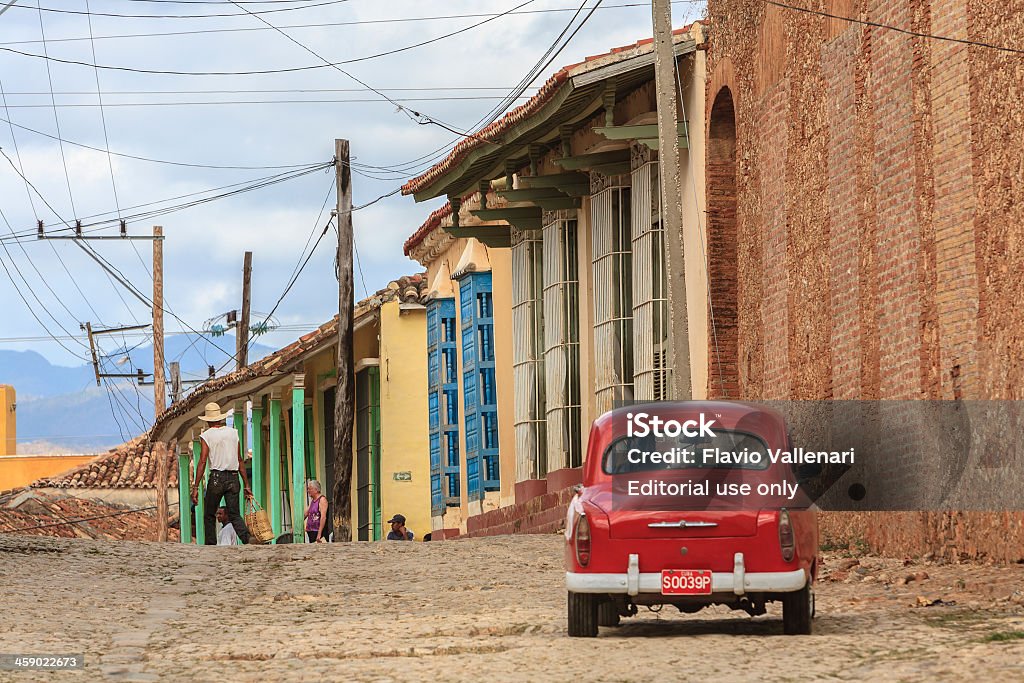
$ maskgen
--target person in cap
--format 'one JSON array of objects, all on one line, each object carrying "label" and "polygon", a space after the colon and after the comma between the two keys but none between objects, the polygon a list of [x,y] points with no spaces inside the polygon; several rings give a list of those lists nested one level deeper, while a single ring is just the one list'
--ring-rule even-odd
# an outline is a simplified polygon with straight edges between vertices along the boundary
[{"label": "person in cap", "polygon": [[396,514],[387,522],[391,525],[391,529],[385,540],[410,541],[414,540],[414,533],[405,527],[406,521],[405,517],[400,514]]},{"label": "person in cap", "polygon": [[217,546],[232,546],[237,544],[237,534],[233,526],[229,521],[227,514],[226,508],[222,506],[217,509],[216,514],[216,519],[222,526],[221,530],[218,537]]},{"label": "person in cap", "polygon": [[191,490],[191,498],[194,503],[198,501],[198,490],[208,462],[210,466],[210,474],[204,497],[204,516],[205,544],[214,546],[217,542],[215,531],[216,514],[222,496],[225,502],[224,508],[228,520],[243,543],[258,543],[250,534],[239,512],[240,475],[244,484],[244,493],[247,500],[253,497],[248,478],[243,462],[240,441],[236,429],[226,426],[226,416],[216,402],[206,403],[205,414],[198,418],[211,426],[201,434],[201,453]]}]

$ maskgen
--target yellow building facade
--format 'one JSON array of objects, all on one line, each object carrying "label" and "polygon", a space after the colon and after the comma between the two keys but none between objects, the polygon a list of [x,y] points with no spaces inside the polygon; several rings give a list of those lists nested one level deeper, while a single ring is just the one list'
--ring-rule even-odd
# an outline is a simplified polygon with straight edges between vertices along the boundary
[{"label": "yellow building facade", "polygon": [[13,455],[17,454],[16,421],[16,392],[14,387],[10,385],[0,384],[0,456]]}]

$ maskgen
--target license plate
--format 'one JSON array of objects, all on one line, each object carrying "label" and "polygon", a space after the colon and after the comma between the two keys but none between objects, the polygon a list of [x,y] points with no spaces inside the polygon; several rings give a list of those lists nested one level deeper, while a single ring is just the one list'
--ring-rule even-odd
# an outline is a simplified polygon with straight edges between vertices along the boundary
[{"label": "license plate", "polygon": [[671,569],[661,571],[661,593],[665,595],[703,595],[712,593],[712,572],[708,570],[693,570]]}]

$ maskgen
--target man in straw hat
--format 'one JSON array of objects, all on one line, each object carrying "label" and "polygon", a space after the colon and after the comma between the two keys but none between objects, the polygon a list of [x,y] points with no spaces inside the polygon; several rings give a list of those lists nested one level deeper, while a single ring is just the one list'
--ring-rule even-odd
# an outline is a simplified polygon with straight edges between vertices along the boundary
[{"label": "man in straw hat", "polygon": [[204,498],[204,517],[205,541],[207,545],[215,545],[217,541],[215,530],[216,513],[223,496],[227,517],[243,543],[258,543],[250,534],[239,512],[239,475],[243,478],[245,499],[253,497],[246,471],[243,463],[239,437],[235,429],[226,426],[226,416],[215,402],[206,403],[205,414],[198,418],[211,426],[201,434],[201,453],[191,490],[192,503],[198,502],[199,484],[209,461],[211,471]]}]

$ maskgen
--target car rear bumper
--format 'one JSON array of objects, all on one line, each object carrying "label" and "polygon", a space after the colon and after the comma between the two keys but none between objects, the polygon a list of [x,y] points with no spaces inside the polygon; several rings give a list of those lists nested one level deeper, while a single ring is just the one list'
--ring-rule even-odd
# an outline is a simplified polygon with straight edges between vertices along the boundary
[{"label": "car rear bumper", "polygon": [[[734,559],[734,570],[730,572],[712,572],[712,593],[729,593],[733,594],[794,592],[803,588],[807,582],[807,574],[803,569],[781,572],[746,572],[743,553],[736,553]],[[643,593],[661,593],[661,573],[639,573],[639,555],[630,554],[626,573],[596,573],[566,572],[566,584],[568,591],[576,593],[626,594],[633,596]]]}]

